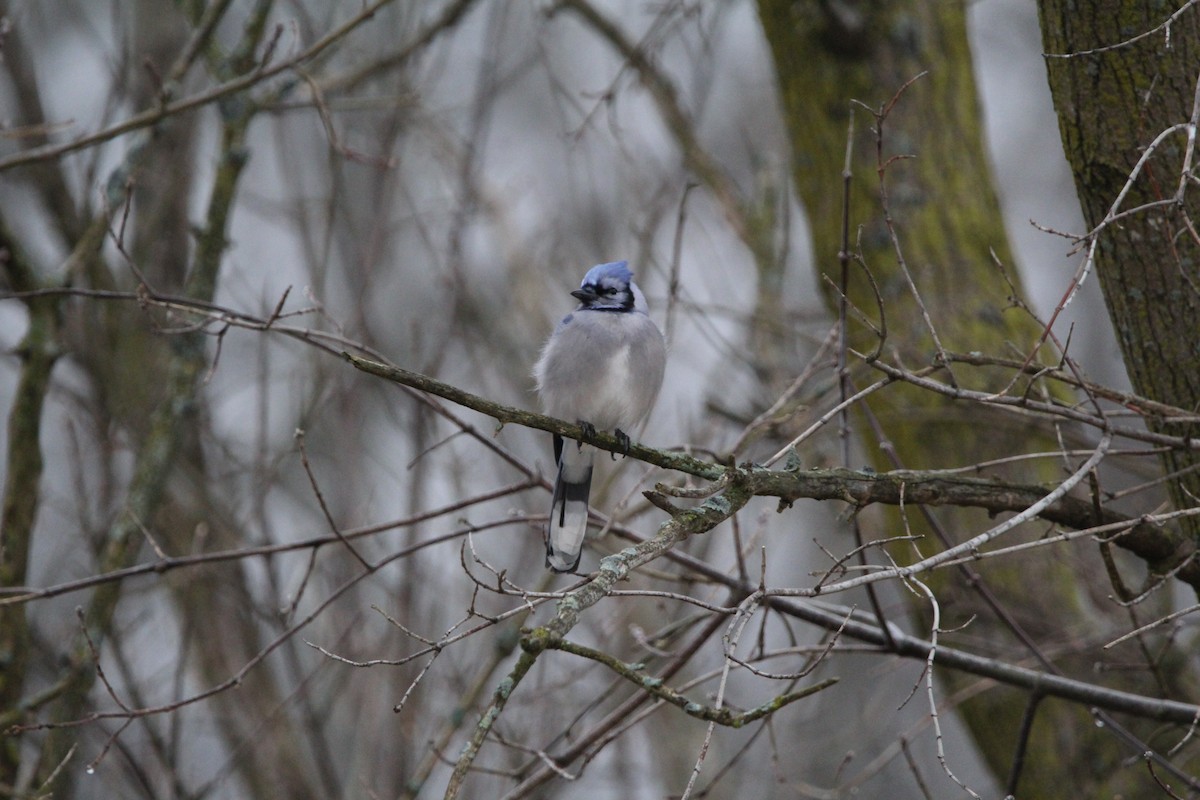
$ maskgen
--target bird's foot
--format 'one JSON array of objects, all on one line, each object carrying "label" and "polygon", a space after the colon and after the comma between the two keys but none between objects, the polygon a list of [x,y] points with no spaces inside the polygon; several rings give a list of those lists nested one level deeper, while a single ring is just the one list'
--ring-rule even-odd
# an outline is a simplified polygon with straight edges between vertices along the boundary
[{"label": "bird's foot", "polygon": [[[597,433],[595,426],[591,423],[585,420],[576,420],[577,424],[582,430],[585,437],[595,437]],[[579,441],[578,445],[581,449],[583,443]]]},{"label": "bird's foot", "polygon": [[[626,433],[619,429],[614,430],[614,437],[616,438],[623,457],[628,456],[631,446],[631,439]],[[616,453],[611,453],[610,455],[614,461]]]}]

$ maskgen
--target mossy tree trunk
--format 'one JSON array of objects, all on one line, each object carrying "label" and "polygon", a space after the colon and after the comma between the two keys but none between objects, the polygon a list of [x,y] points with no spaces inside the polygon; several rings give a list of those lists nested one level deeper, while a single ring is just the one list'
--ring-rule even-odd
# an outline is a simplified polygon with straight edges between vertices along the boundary
[{"label": "mossy tree trunk", "polygon": [[[1128,3],[1117,0],[1042,0],[1039,11],[1046,53],[1077,54],[1069,58],[1048,57],[1049,78],[1064,146],[1087,223],[1093,230],[1103,223],[1149,145],[1161,132],[1196,119],[1197,67],[1200,63],[1200,8],[1192,6],[1167,28],[1133,40],[1139,34],[1152,31],[1185,3]],[[1193,161],[1190,181],[1179,191],[1188,142],[1187,130],[1182,128],[1165,136],[1141,168],[1118,212],[1144,208],[1102,228],[1094,266],[1133,387],[1138,394],[1195,413],[1200,407],[1200,191]],[[1200,495],[1200,452],[1178,448],[1164,454],[1165,474],[1177,476],[1167,484],[1177,509],[1195,506]],[[1200,426],[1147,416],[1150,427],[1175,436],[1200,437]],[[1185,517],[1177,534],[1195,539],[1200,536],[1200,517]]]},{"label": "mossy tree trunk", "polygon": [[[201,539],[195,533],[203,524],[211,550],[245,545],[243,527],[221,514],[205,488],[203,385],[210,365],[210,337],[199,330],[167,337],[148,332],[147,310],[131,304],[89,304],[62,310],[59,297],[27,299],[31,323],[20,353],[23,362],[16,402],[9,418],[9,459],[0,532],[0,586],[24,585],[39,500],[41,413],[54,361],[66,352],[82,369],[95,392],[97,429],[123,431],[137,455],[127,497],[119,513],[91,542],[102,572],[128,567],[143,549],[148,528],[169,553],[189,552]],[[243,104],[223,107],[219,142],[199,158],[215,160],[209,203],[200,226],[191,224],[191,199],[204,175],[195,164],[199,128],[175,118],[164,121],[130,150],[128,186],[109,198],[120,209],[132,189],[132,209],[117,223],[101,212],[85,225],[69,194],[44,188],[61,186],[61,174],[49,166],[36,169],[39,186],[72,255],[69,274],[50,279],[53,268],[29,263],[15,233],[0,219],[0,267],[12,290],[31,291],[63,281],[83,289],[127,289],[143,278],[156,289],[211,302],[226,249],[239,183],[249,155],[247,133],[256,107],[248,96]],[[3,729],[42,714],[58,722],[86,717],[96,688],[95,646],[106,664],[125,646],[119,607],[129,591],[126,583],[104,582],[83,607],[90,643],[77,637],[58,658],[52,686],[34,708],[24,708],[40,675],[26,678],[40,659],[50,674],[48,651],[60,643],[31,643],[23,604],[0,609],[0,718]],[[320,736],[302,728],[272,672],[260,669],[247,676],[240,693],[224,693],[213,700],[221,723],[214,729],[234,755],[230,765],[255,796],[317,797],[337,793],[331,768],[303,752]],[[180,615],[183,642],[163,641],[163,648],[195,649],[188,678],[213,686],[235,674],[261,650],[270,631],[256,612],[254,596],[241,573],[204,570],[169,584]],[[0,793],[22,779],[57,795],[70,796],[82,772],[79,728],[69,725],[35,737],[36,748],[11,735],[0,745]],[[168,74],[199,21],[150,11],[133,14],[132,51],[143,56],[128,67],[134,107],[151,108],[164,88],[143,76]],[[209,68],[244,74],[257,67],[252,58],[262,43],[271,4],[263,1],[249,18],[241,49],[226,61],[214,48]],[[19,74],[33,74],[29,49],[21,46],[28,29],[18,26],[6,51]],[[101,253],[111,228],[120,231],[137,276],[120,260],[110,264]],[[22,105],[30,124],[44,122],[32,79]],[[266,720],[279,735],[256,741]],[[144,696],[126,698],[135,706],[150,705]]]},{"label": "mossy tree trunk", "polygon": [[[792,147],[794,183],[810,218],[817,266],[836,282],[842,233],[842,171],[852,99],[880,110],[908,80],[926,71],[905,92],[884,123],[884,161],[894,156],[914,156],[890,162],[886,170],[887,209],[895,223],[903,255],[944,349],[1012,355],[1012,346],[1032,348],[1041,330],[1038,322],[1010,305],[1010,289],[996,269],[998,260],[1015,281],[1016,273],[987,165],[967,35],[964,3],[901,2],[840,4],[803,0],[759,0],[760,17],[773,56]],[[954,467],[1020,451],[1033,452],[1056,447],[1047,431],[977,406],[967,407],[910,387],[896,386],[874,396],[869,405],[906,468]],[[851,240],[879,287],[888,323],[884,358],[897,358],[913,369],[932,363],[938,351],[908,284],[887,227],[878,177],[874,118],[857,106],[850,216]],[[988,566],[984,582],[998,604],[1034,642],[1048,646],[1063,639],[1063,631],[1095,629],[1095,600],[1107,593],[1102,568],[1042,556]],[[1071,785],[1080,796],[1100,796],[1117,787],[1109,781],[1121,754],[1110,736],[1099,735],[1083,709],[1049,701],[1038,708],[1020,785],[1022,798],[1061,796],[1060,786]],[[964,704],[960,709],[978,746],[1001,781],[1010,770],[1028,697],[1009,690],[993,689]],[[933,586],[941,602],[944,629],[971,621],[963,635],[996,643],[996,652],[1015,658],[1029,657],[1014,630],[959,573],[944,573]],[[962,511],[938,515],[943,528],[959,539],[987,525],[980,516]],[[958,369],[954,376],[960,385],[1000,390],[1012,375]],[[860,271],[855,271],[847,293],[856,307],[874,315],[875,295]],[[851,324],[850,345],[866,353],[875,348],[876,337],[867,327]],[[1057,659],[1064,672],[1088,668],[1083,657]],[[940,675],[951,692],[966,686],[959,676]],[[1049,473],[1022,475],[1023,480],[1054,480]],[[872,444],[882,468],[893,466]],[[888,532],[904,533],[894,516]],[[936,546],[928,536],[921,546],[925,553]],[[832,310],[837,301],[831,292],[826,297]]]}]

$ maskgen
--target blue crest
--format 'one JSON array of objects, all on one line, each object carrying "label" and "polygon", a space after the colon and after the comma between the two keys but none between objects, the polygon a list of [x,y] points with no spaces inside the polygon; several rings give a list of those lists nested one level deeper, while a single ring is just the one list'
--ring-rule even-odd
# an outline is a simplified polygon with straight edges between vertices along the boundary
[{"label": "blue crest", "polygon": [[634,278],[633,272],[629,269],[627,260],[595,265],[586,273],[580,286],[593,285],[600,285],[604,278],[615,278],[627,286]]}]

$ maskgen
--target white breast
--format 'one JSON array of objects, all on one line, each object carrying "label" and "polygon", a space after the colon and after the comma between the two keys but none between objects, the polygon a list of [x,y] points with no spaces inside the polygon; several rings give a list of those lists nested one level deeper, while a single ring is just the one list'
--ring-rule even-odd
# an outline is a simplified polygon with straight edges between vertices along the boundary
[{"label": "white breast", "polygon": [[644,413],[632,407],[632,400],[640,394],[635,389],[630,367],[630,347],[626,345],[614,351],[603,366],[598,365],[595,391],[587,397],[581,418],[591,421],[598,429],[610,431],[619,428],[632,427]]},{"label": "white breast", "polygon": [[534,370],[544,410],[549,414],[568,421],[584,420],[604,431],[622,430],[627,433],[651,411],[661,383],[666,354],[661,334],[646,315],[578,311],[565,320],[548,342]]}]

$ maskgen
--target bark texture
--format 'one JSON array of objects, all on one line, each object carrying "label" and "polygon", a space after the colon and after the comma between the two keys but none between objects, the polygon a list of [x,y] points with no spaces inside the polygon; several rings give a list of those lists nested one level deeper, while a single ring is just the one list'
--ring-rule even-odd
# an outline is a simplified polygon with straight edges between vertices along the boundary
[{"label": "bark texture", "polygon": [[[1200,7],[1193,5],[1164,26],[1183,3],[1126,3],[1119,0],[1044,0],[1039,7],[1046,53],[1072,54],[1069,58],[1048,57],[1049,78],[1065,150],[1087,223],[1095,230],[1114,212],[1138,211],[1102,228],[1095,266],[1131,382],[1138,394],[1194,413],[1200,408],[1200,232],[1200,192],[1193,163],[1190,177],[1180,185],[1189,145],[1187,129],[1180,127],[1162,138],[1131,183],[1130,177],[1154,139],[1174,126],[1196,123],[1200,53]],[[1178,448],[1163,455],[1171,496],[1176,508],[1194,507],[1200,497],[1200,452]],[[1175,435],[1200,436],[1200,426],[1173,421],[1170,417],[1147,415],[1150,427]],[[1200,535],[1200,519],[1188,517],[1177,534],[1195,541]],[[1118,209],[1113,206],[1128,182],[1131,188]]]},{"label": "bark texture", "polygon": [[[794,183],[809,213],[818,266],[836,282],[842,225],[842,172],[851,99],[880,110],[910,78],[928,72],[908,88],[885,120],[883,153],[877,153],[872,114],[856,106],[852,195],[850,205],[851,247],[858,251],[880,289],[889,332],[883,354],[917,368],[935,360],[936,345],[908,283],[889,233],[876,166],[900,155],[886,167],[887,210],[898,230],[903,257],[945,350],[999,354],[1032,347],[1041,329],[1034,320],[1010,306],[1011,289],[997,272],[997,260],[1016,278],[986,159],[967,35],[964,4],[916,2],[836,2],[760,0],[760,15],[775,63],[792,146]],[[1065,630],[1094,630],[1117,609],[1103,603],[1107,587],[1099,564],[1038,556],[987,569],[983,583],[997,602],[989,604],[970,579],[951,574],[934,579],[946,629],[969,622],[961,636],[993,642],[996,652],[1019,658],[1030,651],[1016,642],[1023,635],[1051,653]],[[874,397],[869,404],[906,468],[934,468],[967,464],[1008,453],[1056,447],[1046,431],[1012,417],[954,403],[910,387],[896,387]],[[1098,735],[1083,709],[1051,701],[1038,706],[1020,783],[1022,798],[1055,797],[1069,784],[1082,796],[1108,795],[1121,754],[1110,737]],[[994,688],[963,704],[962,712],[976,742],[1001,782],[1009,772],[1028,695]],[[954,540],[983,525],[981,516],[954,510],[938,518]],[[960,385],[1000,389],[1011,375],[963,369],[954,375]],[[861,271],[853,271],[848,294],[858,308],[873,316],[876,300]],[[866,326],[851,326],[852,346],[869,353],[877,339]],[[1081,659],[1056,662],[1066,673],[1088,668]],[[959,677],[942,675],[948,691],[969,689]],[[917,532],[929,532],[914,512],[909,518]],[[1022,479],[1054,480],[1055,474],[1025,474]],[[894,516],[885,531],[904,532]],[[921,549],[936,548],[936,540],[928,536]],[[996,612],[997,606],[1008,611],[1009,623]],[[1080,763],[1094,766],[1082,775]],[[881,454],[879,466],[891,466]]]}]

